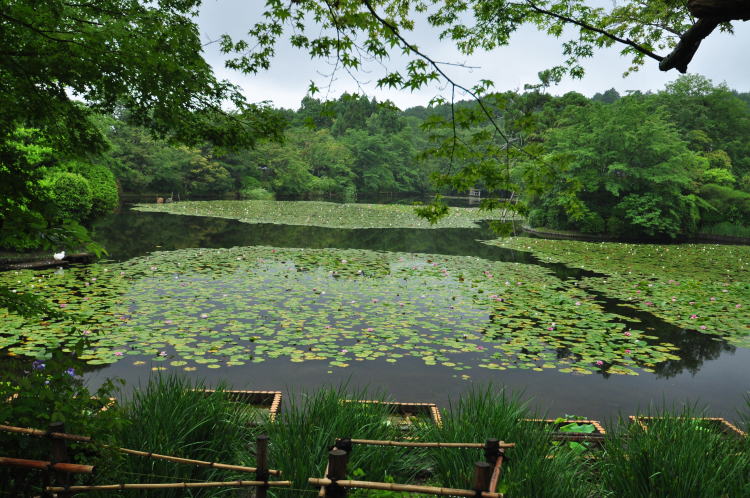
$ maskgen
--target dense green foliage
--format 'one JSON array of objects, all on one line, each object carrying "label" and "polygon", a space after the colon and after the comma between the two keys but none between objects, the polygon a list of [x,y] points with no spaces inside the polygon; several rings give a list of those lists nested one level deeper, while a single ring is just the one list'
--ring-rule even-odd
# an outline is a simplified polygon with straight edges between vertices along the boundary
[{"label": "dense green foliage", "polygon": [[[107,157],[125,190],[133,192],[176,192],[182,195],[224,195],[237,192],[244,198],[265,199],[272,194],[296,198],[325,196],[349,201],[358,195],[388,192],[437,192],[464,194],[470,188],[482,188],[485,208],[528,210],[528,222],[533,226],[631,238],[671,238],[722,229],[738,233],[748,230],[750,179],[750,108],[742,96],[695,75],[679,78],[658,93],[637,93],[623,97],[612,89],[590,99],[574,92],[558,97],[539,92],[493,94],[495,120],[503,120],[508,142],[523,144],[525,153],[506,146],[505,139],[495,137],[493,146],[477,159],[477,148],[484,147],[493,131],[481,122],[482,107],[470,101],[398,110],[388,104],[349,94],[327,103],[307,96],[297,111],[282,111],[289,125],[285,142],[260,141],[254,150],[218,153],[207,147],[200,149],[176,148],[148,137],[146,132],[112,119],[106,120],[113,148]],[[444,128],[455,121],[460,142],[447,153],[445,144],[453,135]],[[429,218],[442,216],[445,211],[435,204],[421,212]],[[514,203],[503,201],[512,195]]]},{"label": "dense green foliage", "polygon": [[200,148],[175,147],[164,141],[155,139],[145,130],[113,118],[100,117],[99,123],[113,147],[104,156],[126,192],[143,193],[176,193],[182,198],[190,196],[218,197],[238,193],[242,198],[263,199],[269,197],[258,189],[281,196],[297,198],[328,197],[353,201],[358,195],[388,192],[425,192],[430,190],[429,174],[437,168],[435,161],[417,161],[417,155],[427,147],[427,136],[419,129],[420,119],[408,116],[389,105],[363,96],[343,94],[339,99],[325,103],[308,97],[303,100],[298,111],[282,111],[289,127],[282,142],[269,140],[259,141],[254,148],[231,151],[215,149],[206,144]]},{"label": "dense green foliage", "polygon": [[[48,420],[65,420],[68,432],[94,436],[96,443],[70,445],[74,461],[97,466],[94,476],[74,476],[74,484],[193,482],[250,480],[247,473],[166,461],[122,453],[102,447],[99,443],[191,459],[255,467],[254,438],[261,433],[269,436],[269,466],[282,472],[281,478],[271,476],[271,480],[291,480],[291,489],[271,488],[268,496],[295,496],[314,491],[307,478],[324,476],[328,451],[338,438],[401,440],[408,436],[423,441],[451,443],[483,442],[491,437],[516,445],[505,450],[498,491],[512,497],[671,496],[746,496],[750,490],[749,440],[734,433],[723,433],[717,424],[695,408],[653,410],[638,422],[620,420],[608,427],[608,438],[601,444],[588,444],[582,453],[552,440],[554,425],[541,422],[522,397],[498,387],[472,388],[442,411],[442,426],[420,418],[406,428],[392,422],[393,414],[384,396],[341,386],[290,394],[275,421],[260,415],[260,407],[230,400],[221,387],[212,393],[201,392],[206,385],[174,376],[156,376],[116,402],[91,398],[79,378],[70,373],[53,374],[50,367],[36,361],[20,384],[0,383],[0,394],[19,393],[19,397],[0,407],[0,422],[44,429]],[[481,449],[441,448],[403,448],[355,444],[348,458],[347,475],[352,479],[471,489],[474,463],[485,459]],[[11,497],[40,491],[39,474],[8,471],[6,466],[0,470],[0,492]],[[49,442],[43,439],[2,432],[0,436],[4,449],[39,458],[47,458]],[[124,490],[125,496],[185,496],[186,490]],[[190,496],[224,496],[232,491],[226,488],[189,489]],[[37,396],[69,417],[52,416],[30,403]],[[354,492],[353,496],[395,496],[388,492]],[[110,387],[95,394],[112,395]]]},{"label": "dense green foliage", "polygon": [[[172,141],[202,144],[207,141],[224,146],[251,146],[258,137],[277,135],[282,125],[278,114],[261,105],[249,104],[231,83],[216,80],[209,64],[202,58],[202,42],[192,17],[200,2],[194,0],[149,2],[133,0],[108,0],[92,3],[72,3],[63,1],[29,2],[13,0],[3,3],[0,19],[0,86],[0,248],[15,250],[77,248],[83,245],[95,250],[79,222],[110,211],[117,202],[112,177],[100,166],[89,166],[85,163],[101,164],[95,155],[107,147],[106,139],[94,122],[96,112],[114,113]],[[81,179],[63,173],[48,181],[53,192],[40,184],[53,166],[81,176],[89,182],[88,191]],[[207,171],[198,163],[192,180],[199,183]],[[231,104],[231,113],[222,109]],[[75,159],[74,165],[61,165]]]}]

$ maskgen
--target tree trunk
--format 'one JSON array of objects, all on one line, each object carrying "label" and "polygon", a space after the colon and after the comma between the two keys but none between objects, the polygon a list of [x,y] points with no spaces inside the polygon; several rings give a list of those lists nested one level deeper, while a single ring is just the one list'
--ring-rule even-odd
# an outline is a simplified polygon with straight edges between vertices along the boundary
[{"label": "tree trunk", "polygon": [[721,18],[727,20],[746,20],[750,19],[750,1],[746,0],[688,0],[688,8],[692,15],[699,18]]}]

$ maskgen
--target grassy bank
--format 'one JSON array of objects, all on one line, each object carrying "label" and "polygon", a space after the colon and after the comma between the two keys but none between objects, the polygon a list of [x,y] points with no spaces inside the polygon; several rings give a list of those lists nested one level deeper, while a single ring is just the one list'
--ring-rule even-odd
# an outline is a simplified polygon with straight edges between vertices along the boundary
[{"label": "grassy bank", "polygon": [[[701,414],[691,409],[679,411],[656,410],[645,427],[620,420],[601,447],[583,448],[551,441],[551,426],[525,421],[539,415],[530,411],[521,398],[494,387],[470,390],[446,410],[440,427],[419,418],[406,433],[398,424],[392,424],[387,404],[345,402],[341,400],[384,400],[378,393],[348,390],[345,386],[291,394],[275,422],[246,405],[231,401],[221,389],[209,394],[198,392],[204,386],[176,377],[157,377],[108,410],[76,414],[87,417],[90,431],[107,434],[112,445],[199,460],[247,466],[255,466],[254,439],[263,432],[270,437],[269,465],[282,471],[284,480],[292,481],[292,488],[270,490],[270,496],[313,496],[314,490],[307,483],[307,478],[324,476],[328,450],[338,437],[397,441],[406,437],[443,442],[480,442],[493,437],[516,444],[507,454],[499,490],[510,497],[689,496],[747,496],[750,492],[750,452],[747,438],[729,437],[715,430],[711,424],[689,419]],[[480,449],[430,448],[404,448],[355,445],[347,465],[350,479],[420,484],[444,487],[470,488],[474,462],[484,459]],[[93,477],[76,478],[77,484],[185,482],[251,480],[254,474],[176,463],[102,450],[95,445],[71,446],[76,463],[94,463],[99,467]],[[249,491],[211,488],[188,490],[125,491],[131,496],[252,496]],[[22,474],[0,467],[0,491],[10,493],[20,481],[30,492],[39,492],[40,474]],[[47,451],[48,441],[3,434],[3,441],[24,441],[13,448],[13,457],[41,456]],[[15,403],[10,403],[2,413],[4,424],[34,423],[14,410]],[[360,491],[355,496],[399,496],[388,492]]]}]

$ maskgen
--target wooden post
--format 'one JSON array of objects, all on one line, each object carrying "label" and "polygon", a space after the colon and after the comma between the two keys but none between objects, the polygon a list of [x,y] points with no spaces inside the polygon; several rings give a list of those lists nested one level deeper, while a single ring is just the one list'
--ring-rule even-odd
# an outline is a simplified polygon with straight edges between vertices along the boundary
[{"label": "wooden post", "polygon": [[[256,437],[256,480],[261,481],[267,481],[269,476],[267,452],[268,448],[268,435],[263,434]],[[256,498],[267,498],[268,485],[256,487]]]},{"label": "wooden post", "polygon": [[492,468],[493,468],[489,463],[481,461],[475,462],[473,489],[477,494],[475,496],[481,496],[482,491],[489,491],[489,486],[491,478]]},{"label": "wooden post", "polygon": [[494,438],[490,438],[485,441],[484,451],[485,461],[492,465],[494,465],[499,455],[500,449],[499,440]]},{"label": "wooden post", "polygon": [[329,451],[328,474],[325,476],[333,482],[330,485],[326,486],[326,492],[325,496],[328,498],[339,498],[346,497],[346,489],[338,485],[336,481],[346,479],[347,454],[346,451],[339,449]]},{"label": "wooden post", "polygon": [[[51,457],[50,461],[53,463],[65,463],[69,462],[69,456],[67,446],[67,442],[63,439],[51,438]],[[64,472],[56,471],[54,474],[54,480],[59,486],[68,487],[71,483],[70,475]],[[65,433],[64,422],[54,422],[49,424],[48,431],[61,433]],[[72,493],[62,492],[57,494],[61,498],[73,497]]]}]

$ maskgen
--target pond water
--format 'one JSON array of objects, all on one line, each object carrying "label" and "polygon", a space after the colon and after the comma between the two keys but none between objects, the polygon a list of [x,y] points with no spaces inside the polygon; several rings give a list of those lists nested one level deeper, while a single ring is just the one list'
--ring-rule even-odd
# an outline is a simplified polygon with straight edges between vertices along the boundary
[{"label": "pond water", "polygon": [[[112,262],[92,268],[40,275],[51,285],[56,282],[71,293],[61,304],[79,312],[106,294],[99,312],[111,313],[106,325],[139,337],[144,346],[135,347],[115,334],[96,340],[84,370],[94,387],[108,377],[120,377],[133,387],[158,371],[181,371],[214,384],[224,380],[238,389],[295,389],[342,383],[381,389],[400,401],[435,402],[444,407],[473,383],[502,385],[524,392],[534,406],[552,415],[575,414],[604,419],[621,414],[633,414],[653,403],[679,404],[693,400],[708,405],[710,415],[735,419],[750,385],[750,350],[719,337],[675,325],[594,289],[580,290],[577,283],[602,274],[543,261],[526,252],[481,243],[497,237],[485,226],[473,229],[338,229],[307,226],[251,224],[225,219],[123,210],[96,225],[95,238],[108,249]],[[86,294],[108,278],[114,282],[99,294]],[[50,338],[49,332],[40,331],[40,338]]]}]

